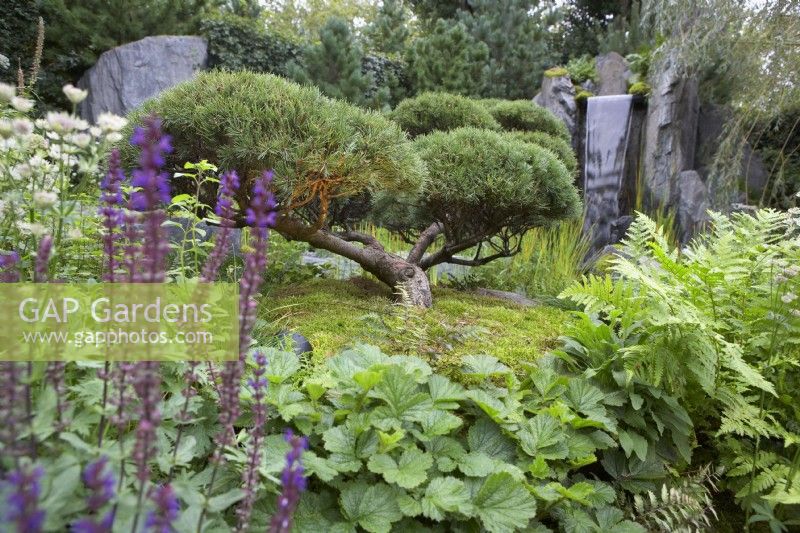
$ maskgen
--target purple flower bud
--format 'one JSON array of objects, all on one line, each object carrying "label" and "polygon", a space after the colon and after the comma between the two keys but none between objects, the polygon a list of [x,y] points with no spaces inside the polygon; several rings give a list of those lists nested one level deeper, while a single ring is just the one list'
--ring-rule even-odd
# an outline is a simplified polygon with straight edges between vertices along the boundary
[{"label": "purple flower bud", "polygon": [[52,253],[53,241],[52,236],[48,235],[42,238],[40,242],[35,262],[34,281],[38,283],[42,283],[47,282],[49,275],[49,263]]},{"label": "purple flower bud", "polygon": [[43,472],[42,467],[38,466],[29,471],[16,470],[9,473],[5,481],[12,489],[7,499],[6,504],[7,513],[4,520],[5,524],[15,524],[18,531],[28,533],[41,533],[45,517],[45,511],[38,508],[38,501],[40,493],[40,482]]},{"label": "purple flower bud", "polygon": [[103,515],[99,516],[100,512],[113,498],[115,494],[115,480],[112,472],[106,468],[108,464],[108,457],[103,456],[99,459],[88,465],[84,470],[81,477],[84,485],[89,491],[89,495],[87,499],[87,511],[89,515],[75,522],[72,526],[72,533],[103,533],[112,530],[114,518],[113,508]]},{"label": "purple flower bud", "polygon": [[155,510],[149,513],[145,523],[145,531],[155,533],[172,533],[174,530],[172,523],[178,518],[180,508],[179,503],[173,489],[169,484],[154,486],[150,493],[150,498],[155,506]]},{"label": "purple flower bud", "polygon": [[277,509],[271,520],[270,533],[288,533],[291,529],[293,517],[302,493],[306,488],[306,480],[304,476],[304,471],[301,461],[303,451],[308,449],[307,438],[295,436],[291,430],[287,428],[284,439],[290,444],[291,448],[286,457],[286,465],[281,475],[282,490],[277,501]]},{"label": "purple flower bud", "polygon": [[17,267],[20,260],[18,252],[13,251],[11,252],[0,252],[0,283],[14,283],[19,281],[20,277]]}]

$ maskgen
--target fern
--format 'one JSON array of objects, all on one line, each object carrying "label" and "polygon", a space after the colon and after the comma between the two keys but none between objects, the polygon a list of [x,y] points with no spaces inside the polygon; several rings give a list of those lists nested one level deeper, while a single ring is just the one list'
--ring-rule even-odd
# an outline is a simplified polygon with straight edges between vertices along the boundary
[{"label": "fern", "polygon": [[649,491],[643,495],[634,495],[633,506],[637,520],[651,531],[670,533],[690,533],[711,530],[713,521],[718,518],[713,505],[711,494],[716,491],[715,478],[709,465],[697,473],[672,484],[663,484],[658,492]]}]

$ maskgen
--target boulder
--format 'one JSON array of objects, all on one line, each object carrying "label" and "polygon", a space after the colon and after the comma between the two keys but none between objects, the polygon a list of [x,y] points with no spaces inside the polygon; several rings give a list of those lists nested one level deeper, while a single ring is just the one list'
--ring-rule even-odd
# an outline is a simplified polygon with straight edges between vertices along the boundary
[{"label": "boulder", "polygon": [[577,106],[575,98],[576,93],[575,88],[569,76],[552,77],[544,76],[541,90],[536,96],[533,101],[537,104],[549,110],[557,117],[564,122],[573,140],[573,146],[577,137],[578,124],[577,117]]},{"label": "boulder", "polygon": [[596,59],[596,66],[598,77],[596,95],[603,96],[627,94],[628,88],[628,81],[631,76],[631,72],[628,64],[624,57],[615,51],[610,53],[599,55]]},{"label": "boulder", "polygon": [[644,175],[645,197],[649,204],[661,206],[667,205],[673,196],[679,175],[682,171],[693,169],[697,136],[699,105],[697,80],[693,78],[686,78],[679,68],[674,52],[665,56],[653,69],[658,75],[654,82],[649,104],[645,136],[644,159]]},{"label": "boulder", "polygon": [[[725,125],[733,119],[733,114],[731,110],[720,105],[705,103],[700,106],[697,136],[697,148],[695,156],[695,166],[703,180],[708,184],[711,174],[715,156],[724,132]],[[744,143],[741,149],[741,165],[739,173],[740,179],[739,183],[714,183],[715,187],[720,187],[728,191],[736,191],[746,186],[748,198],[757,201],[767,184],[769,176],[769,172],[760,155],[754,151],[749,143]],[[713,189],[710,191],[712,203],[716,196]]]},{"label": "boulder", "polygon": [[207,64],[207,43],[203,38],[192,36],[153,36],[120,46],[103,53],[96,64],[83,75],[78,84],[81,88],[89,90],[89,97],[80,104],[80,114],[86,120],[94,122],[102,111],[123,115],[163,91],[192,77]]},{"label": "boulder", "polygon": [[707,212],[709,208],[708,193],[706,185],[696,170],[680,171],[675,192],[674,204],[676,211],[676,220],[679,240],[683,244],[687,244],[695,234],[704,227],[708,220]]}]

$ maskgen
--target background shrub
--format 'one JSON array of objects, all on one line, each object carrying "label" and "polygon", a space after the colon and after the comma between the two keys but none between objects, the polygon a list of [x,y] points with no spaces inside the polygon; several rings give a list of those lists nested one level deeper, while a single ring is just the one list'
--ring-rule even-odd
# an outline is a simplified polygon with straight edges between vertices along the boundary
[{"label": "background shrub", "polygon": [[504,100],[488,99],[483,102],[488,111],[505,130],[532,131],[542,131],[569,141],[571,137],[564,123],[543,107],[539,106],[528,100]]},{"label": "background shrub", "polygon": [[301,61],[302,47],[286,39],[270,33],[255,19],[226,14],[204,19],[201,23],[201,30],[208,42],[208,67],[234,71],[239,70],[247,70],[284,75],[288,74],[288,63]]},{"label": "background shrub", "polygon": [[447,131],[461,127],[473,127],[494,130],[500,129],[500,125],[485,108],[478,101],[452,94],[427,92],[410,99],[403,100],[390,114],[390,118],[399,124],[401,128],[413,136],[421,135],[435,131]]},{"label": "background shrub", "polygon": [[572,177],[563,164],[550,152],[537,146],[514,139],[500,133],[472,128],[460,128],[447,132],[436,132],[417,138],[414,143],[422,159],[427,163],[430,176],[424,188],[425,209],[434,220],[445,220],[453,217],[454,213],[470,213],[470,217],[464,217],[463,226],[451,229],[468,235],[479,234],[489,228],[517,229],[550,224],[554,220],[576,217],[580,214],[581,203],[572,182]]},{"label": "background shrub", "polygon": [[509,134],[520,140],[537,145],[554,153],[570,172],[575,173],[577,169],[578,162],[572,147],[569,142],[561,137],[555,136],[542,131],[514,131]]}]

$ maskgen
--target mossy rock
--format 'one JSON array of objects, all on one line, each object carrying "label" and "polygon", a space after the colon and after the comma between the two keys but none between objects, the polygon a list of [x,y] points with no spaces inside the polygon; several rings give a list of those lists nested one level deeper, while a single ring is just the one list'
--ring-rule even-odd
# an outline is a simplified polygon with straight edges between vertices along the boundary
[{"label": "mossy rock", "polygon": [[648,83],[639,81],[633,84],[629,87],[628,93],[633,95],[648,96],[651,92],[652,88]]},{"label": "mossy rock", "polygon": [[575,97],[576,102],[577,101],[584,101],[593,96],[595,95],[590,91],[583,89],[579,91],[578,91]]},{"label": "mossy rock", "polygon": [[569,71],[565,67],[561,66],[557,66],[546,70],[544,73],[545,77],[554,78],[560,77],[569,76]]}]

